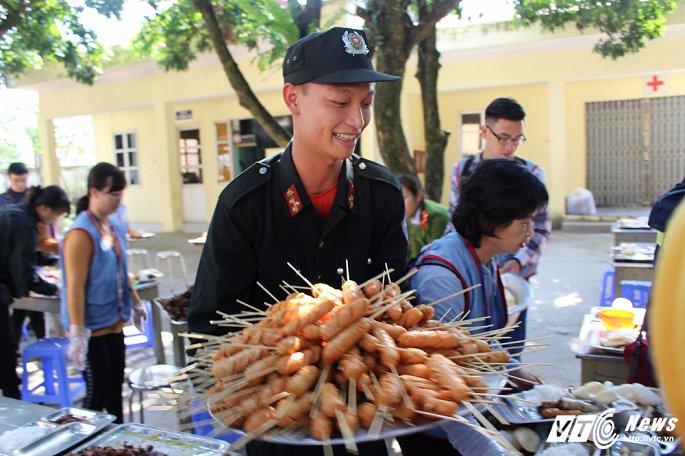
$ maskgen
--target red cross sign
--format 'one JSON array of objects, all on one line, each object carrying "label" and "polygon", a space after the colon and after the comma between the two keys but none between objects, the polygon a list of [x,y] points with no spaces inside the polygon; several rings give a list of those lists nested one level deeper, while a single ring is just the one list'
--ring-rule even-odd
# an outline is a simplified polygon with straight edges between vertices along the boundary
[{"label": "red cross sign", "polygon": [[665,91],[665,80],[657,75],[653,75],[645,77],[645,92],[653,94]]}]

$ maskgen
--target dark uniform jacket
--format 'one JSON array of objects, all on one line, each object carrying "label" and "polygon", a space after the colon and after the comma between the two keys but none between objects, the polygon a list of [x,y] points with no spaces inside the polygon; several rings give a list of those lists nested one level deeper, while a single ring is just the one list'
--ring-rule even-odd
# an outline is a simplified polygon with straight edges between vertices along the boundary
[{"label": "dark uniform jacket", "polygon": [[219,197],[201,257],[189,310],[189,329],[194,332],[219,334],[228,330],[209,324],[210,320],[221,319],[216,310],[232,314],[248,309],[237,303],[236,299],[258,306],[275,301],[257,285],[257,281],[281,300],[287,295],[279,286],[286,282],[292,285],[306,285],[287,264],[291,264],[313,283],[320,281],[339,288],[348,271],[350,279],[361,282],[392,267],[394,279],[404,273],[407,254],[407,241],[402,229],[404,207],[401,188],[397,179],[390,171],[376,163],[354,155],[343,163],[337,193],[327,221],[322,219],[310,201],[294,165],[290,145],[283,152],[254,164],[226,187]]},{"label": "dark uniform jacket", "polygon": [[19,298],[28,295],[29,290],[45,294],[54,294],[56,290],[55,286],[43,281],[34,271],[36,260],[37,228],[38,216],[34,209],[26,204],[4,206],[0,210],[0,304],[9,305],[12,301],[12,297]]}]

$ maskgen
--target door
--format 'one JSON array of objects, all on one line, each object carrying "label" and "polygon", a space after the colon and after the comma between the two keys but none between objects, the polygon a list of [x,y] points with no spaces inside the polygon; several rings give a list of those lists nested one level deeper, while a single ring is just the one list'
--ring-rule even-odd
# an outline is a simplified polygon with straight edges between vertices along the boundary
[{"label": "door", "polygon": [[184,222],[205,222],[205,202],[203,180],[203,174],[201,154],[200,133],[199,129],[187,129],[179,131],[179,152],[180,168],[182,180],[182,210]]},{"label": "door", "polygon": [[678,96],[586,103],[587,163],[587,187],[593,194],[598,207],[611,207],[651,206],[658,197],[682,179],[685,174],[685,154],[682,149],[685,138],[685,96]]}]

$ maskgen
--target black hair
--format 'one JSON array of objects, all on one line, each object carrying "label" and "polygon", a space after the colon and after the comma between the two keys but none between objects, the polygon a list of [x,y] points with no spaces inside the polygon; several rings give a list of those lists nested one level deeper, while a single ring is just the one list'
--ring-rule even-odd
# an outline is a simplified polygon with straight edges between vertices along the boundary
[{"label": "black hair", "polygon": [[548,195],[545,186],[537,177],[524,166],[514,161],[503,159],[489,159],[480,163],[469,177],[462,181],[459,202],[453,214],[452,222],[458,232],[467,239],[475,248],[479,247],[483,236],[495,236],[495,229],[499,227],[507,227],[515,220],[525,218],[548,203]]},{"label": "black hair", "polygon": [[[102,190],[110,183],[109,193],[116,192],[126,189],[126,179],[124,173],[118,168],[110,163],[102,162],[95,165],[89,172],[87,181],[88,185],[88,192],[92,189]],[[79,199],[77,203],[77,214],[88,208],[89,204],[89,192]]]},{"label": "black hair", "polygon": [[24,163],[20,162],[14,162],[9,165],[7,172],[7,174],[11,174],[20,175],[28,174],[28,169]]},{"label": "black hair", "polygon": [[39,186],[34,186],[30,188],[28,202],[29,206],[36,207],[42,205],[55,210],[59,210],[68,215],[70,212],[70,201],[65,191],[60,187],[56,185],[53,185],[43,188]]},{"label": "black hair", "polygon": [[418,196],[419,192],[422,190],[420,182],[415,176],[411,175],[403,175],[399,177],[400,184],[405,187],[411,192],[414,197]]},{"label": "black hair", "polygon": [[500,119],[504,119],[512,121],[521,121],[525,119],[526,114],[522,106],[513,98],[497,98],[488,105],[485,111],[486,122],[490,123],[498,121]]}]

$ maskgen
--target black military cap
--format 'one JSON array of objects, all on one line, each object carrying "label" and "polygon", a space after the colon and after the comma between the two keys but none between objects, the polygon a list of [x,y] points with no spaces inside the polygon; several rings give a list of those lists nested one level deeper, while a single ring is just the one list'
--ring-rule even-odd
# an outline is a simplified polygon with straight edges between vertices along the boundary
[{"label": "black military cap", "polygon": [[324,32],[314,32],[299,40],[289,47],[282,65],[284,82],[299,85],[309,82],[320,83],[361,83],[399,80],[399,77],[386,74],[375,71],[369,56],[365,31],[347,28],[335,27]]},{"label": "black military cap", "polygon": [[21,175],[26,174],[28,173],[28,169],[24,163],[18,162],[14,162],[9,165],[7,172],[9,174]]}]

